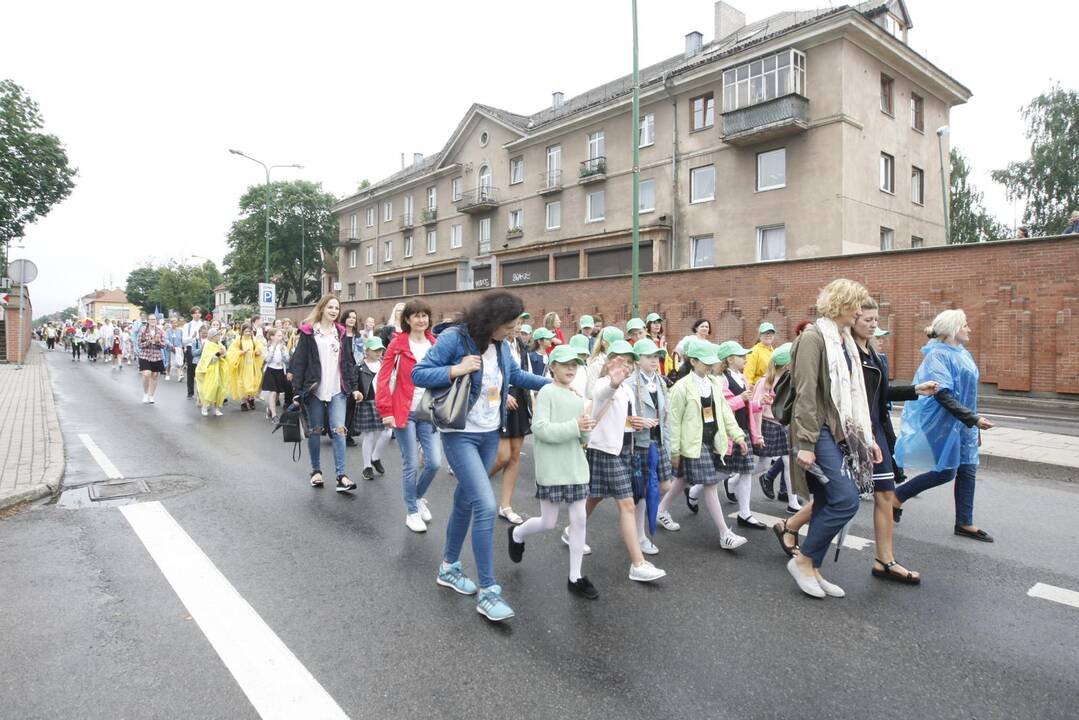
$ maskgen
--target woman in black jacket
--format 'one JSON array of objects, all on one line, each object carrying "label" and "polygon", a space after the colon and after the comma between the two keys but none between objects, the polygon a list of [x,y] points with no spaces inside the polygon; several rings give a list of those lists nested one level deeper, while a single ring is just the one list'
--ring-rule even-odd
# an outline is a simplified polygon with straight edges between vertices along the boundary
[{"label": "woman in black jacket", "polygon": [[308,447],[311,464],[310,484],[314,487],[323,487],[323,480],[320,465],[320,445],[322,429],[330,426],[336,472],[336,488],[339,492],[354,490],[357,485],[348,478],[345,471],[346,397],[362,400],[357,384],[356,366],[351,346],[347,344],[344,327],[336,322],[340,312],[340,303],[334,294],[325,294],[299,328],[299,340],[290,362],[296,404],[302,404],[309,422]]}]

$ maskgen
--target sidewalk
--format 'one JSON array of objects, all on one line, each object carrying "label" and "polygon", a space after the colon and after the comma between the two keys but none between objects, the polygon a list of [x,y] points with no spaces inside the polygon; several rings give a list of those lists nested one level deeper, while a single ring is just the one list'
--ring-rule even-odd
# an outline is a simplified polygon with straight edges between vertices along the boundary
[{"label": "sidewalk", "polygon": [[32,342],[23,369],[19,370],[15,364],[0,364],[0,510],[16,504],[50,495],[58,489],[64,468],[63,442],[47,368],[42,350],[37,342]]}]

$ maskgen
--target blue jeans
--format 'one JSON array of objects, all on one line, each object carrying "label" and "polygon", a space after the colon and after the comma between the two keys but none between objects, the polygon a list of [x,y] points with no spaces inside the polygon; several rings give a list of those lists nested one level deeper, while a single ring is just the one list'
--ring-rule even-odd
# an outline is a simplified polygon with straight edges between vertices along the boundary
[{"label": "blue jeans", "polygon": [[[423,498],[442,464],[442,448],[437,430],[429,422],[418,422],[410,417],[404,428],[393,430],[401,452],[403,461],[402,480],[404,501],[408,515],[418,512],[417,499]],[[419,450],[421,446],[424,454],[424,466],[417,482],[417,471],[419,464]]]},{"label": "blue jeans", "polygon": [[801,547],[801,552],[811,559],[815,568],[820,568],[831,542],[855,515],[859,506],[859,494],[854,480],[843,471],[843,455],[828,427],[823,426],[815,448],[816,461],[828,479],[827,483],[818,482],[811,476],[807,476],[808,485],[813,496],[813,507],[807,536]]},{"label": "blue jeans", "polygon": [[447,459],[455,474],[458,485],[454,495],[454,506],[448,522],[444,561],[452,564],[459,559],[465,536],[472,524],[472,545],[481,589],[495,584],[492,546],[496,508],[496,502],[489,478],[489,472],[495,463],[500,441],[498,430],[484,433],[452,432],[443,434],[443,442]]},{"label": "blue jeans", "polygon": [[904,502],[926,490],[947,483],[954,478],[955,524],[963,526],[972,526],[975,488],[976,464],[964,464],[955,469],[927,472],[913,478],[897,488],[895,492],[900,502]]},{"label": "blue jeans", "polygon": [[312,471],[320,472],[320,446],[323,428],[329,427],[332,441],[336,475],[339,477],[345,475],[345,434],[336,432],[337,428],[345,426],[346,395],[340,392],[333,396],[329,402],[320,401],[315,395],[308,395],[305,400],[305,408],[307,413],[310,434],[307,441]]}]

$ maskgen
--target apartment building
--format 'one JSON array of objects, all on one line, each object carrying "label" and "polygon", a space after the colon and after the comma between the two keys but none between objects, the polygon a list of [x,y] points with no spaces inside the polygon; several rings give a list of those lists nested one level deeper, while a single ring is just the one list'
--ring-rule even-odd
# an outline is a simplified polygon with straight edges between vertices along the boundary
[{"label": "apartment building", "polygon": [[715,3],[714,40],[706,44],[700,31],[686,34],[684,53],[641,70],[640,126],[631,128],[632,79],[629,75],[569,99],[555,92],[549,107],[527,116],[480,104],[471,106],[443,148],[334,206],[340,226],[339,254],[323,282],[348,301],[623,274],[631,270],[632,142],[640,143],[640,242],[642,272],[838,255],[945,243],[941,157],[948,157],[947,135],[938,138],[937,129],[948,124],[950,108],[969,100],[970,91],[906,44],[912,24],[905,2],[893,0],[822,10],[784,12],[747,25],[744,14],[724,2]]}]

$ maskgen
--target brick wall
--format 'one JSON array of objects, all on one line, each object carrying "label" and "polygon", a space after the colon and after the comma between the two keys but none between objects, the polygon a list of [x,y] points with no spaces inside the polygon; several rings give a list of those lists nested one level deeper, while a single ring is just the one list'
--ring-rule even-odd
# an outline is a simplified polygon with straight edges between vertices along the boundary
[{"label": "brick wall", "polygon": [[[848,277],[866,284],[880,304],[881,325],[892,331],[885,341],[895,377],[910,378],[918,365],[926,338],[922,330],[942,309],[963,308],[974,331],[970,347],[982,371],[982,379],[999,390],[1051,395],[1058,393],[1079,394],[1079,236],[955,246],[648,274],[641,278],[641,316],[656,310],[667,319],[667,335],[677,341],[700,316],[711,320],[715,340],[736,339],[751,345],[757,325],[766,318],[777,327],[781,341],[787,340],[797,321],[812,317],[817,290],[836,277]],[[537,321],[549,310],[558,312],[568,330],[580,315],[588,313],[622,326],[630,316],[630,279],[624,276],[548,283],[514,288]],[[484,290],[425,296],[438,319],[482,296]],[[345,302],[344,307],[384,322],[396,300]],[[278,317],[303,318],[310,308],[279,308]]]},{"label": "brick wall", "polygon": [[[19,287],[15,286],[11,289],[1,291],[10,294],[12,300],[2,312],[4,316],[5,340],[5,362],[16,363],[21,360],[21,353],[26,351],[29,347],[31,338],[30,334],[32,322],[33,311],[30,299],[30,290],[26,288],[24,297],[25,305],[23,313],[23,327],[20,329],[19,316]],[[22,340],[20,348],[20,334]]]}]

